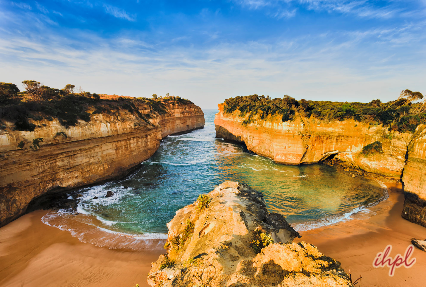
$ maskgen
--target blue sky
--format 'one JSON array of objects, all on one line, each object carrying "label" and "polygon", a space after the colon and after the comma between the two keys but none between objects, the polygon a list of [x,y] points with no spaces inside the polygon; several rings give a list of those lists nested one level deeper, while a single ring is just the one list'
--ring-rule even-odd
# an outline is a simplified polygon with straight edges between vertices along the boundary
[{"label": "blue sky", "polygon": [[68,0],[10,1],[0,0],[0,81],[20,84],[22,80],[31,79],[52,87],[61,88],[70,83],[90,92],[149,97],[154,93],[161,95],[168,93],[190,99],[203,108],[214,108],[226,98],[254,93],[280,97],[286,94],[299,99],[351,101],[368,101],[378,98],[384,101],[396,99],[402,89],[410,89],[426,93],[426,0],[349,1],[341,0],[273,0],[173,1],[151,0],[114,1]]}]

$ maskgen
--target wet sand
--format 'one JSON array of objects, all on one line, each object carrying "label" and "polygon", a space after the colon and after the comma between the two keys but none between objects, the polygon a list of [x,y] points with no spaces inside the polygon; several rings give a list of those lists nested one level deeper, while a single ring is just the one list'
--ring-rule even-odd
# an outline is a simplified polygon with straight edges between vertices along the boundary
[{"label": "wet sand", "polygon": [[133,287],[137,284],[141,286],[148,286],[146,282],[147,275],[151,267],[151,262],[157,260],[162,251],[141,251],[135,252],[114,250],[98,247],[88,243],[83,243],[69,233],[46,225],[41,222],[41,218],[47,211],[36,211],[25,215],[0,229],[0,286],[26,286],[30,287],[49,286],[124,286]]},{"label": "wet sand", "polygon": [[[0,229],[0,286],[127,286],[131,287],[136,285],[147,286],[146,279],[152,262],[156,260],[162,251],[129,251],[111,250],[81,242],[69,233],[43,224],[40,219],[47,211],[36,211],[22,217]],[[358,213],[353,220],[309,231],[301,232],[302,240],[316,245],[321,252],[341,262],[345,271],[350,272],[354,280],[362,275],[362,280],[355,286],[425,286],[426,253],[416,249],[411,257],[418,261],[410,268],[398,267],[393,277],[389,277],[389,268],[374,268],[372,264],[378,252],[382,252],[389,243],[393,246],[390,256],[394,258],[397,253],[403,254],[410,243],[410,239],[414,237],[422,239],[426,239],[426,228],[409,222],[401,218],[403,195],[399,185],[389,184],[389,199],[371,208],[368,214]]]},{"label": "wet sand", "polygon": [[400,185],[388,183],[389,199],[371,208],[370,214],[360,214],[353,220],[309,231],[301,232],[302,238],[297,241],[303,240],[317,246],[321,252],[341,262],[345,271],[351,273],[353,281],[362,276],[361,281],[355,286],[425,286],[426,274],[426,253],[415,248],[411,258],[416,258],[416,263],[410,268],[400,267],[396,269],[393,277],[389,276],[389,267],[373,268],[373,262],[378,252],[383,252],[387,245],[392,245],[392,250],[389,256],[393,258],[398,254],[404,255],[406,249],[411,243],[411,238],[426,239],[426,228],[420,226],[404,220],[401,215],[404,198]]}]

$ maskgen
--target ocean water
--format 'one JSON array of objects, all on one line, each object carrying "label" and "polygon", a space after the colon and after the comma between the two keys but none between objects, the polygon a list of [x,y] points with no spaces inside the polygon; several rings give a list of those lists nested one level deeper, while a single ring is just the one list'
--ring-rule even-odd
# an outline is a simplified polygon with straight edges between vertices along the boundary
[{"label": "ocean water", "polygon": [[[205,128],[181,135],[169,136],[163,140],[159,149],[151,158],[141,164],[139,169],[124,179],[111,181],[104,184],[81,189],[77,193],[76,202],[77,210],[65,209],[50,212],[42,218],[44,223],[70,232],[82,241],[112,248],[133,249],[160,248],[167,237],[167,224],[174,216],[177,210],[195,201],[200,194],[210,192],[214,187],[227,180],[243,182],[264,194],[269,211],[283,214],[296,230],[307,230],[349,219],[354,213],[368,212],[368,207],[386,198],[386,190],[380,182],[362,177],[353,178],[351,174],[329,166],[321,165],[288,166],[275,163],[271,160],[248,152],[243,146],[215,138],[214,117],[216,110],[205,110],[206,123]],[[107,191],[112,191],[114,196],[106,197]],[[69,199],[75,197],[76,192],[72,192]]]}]

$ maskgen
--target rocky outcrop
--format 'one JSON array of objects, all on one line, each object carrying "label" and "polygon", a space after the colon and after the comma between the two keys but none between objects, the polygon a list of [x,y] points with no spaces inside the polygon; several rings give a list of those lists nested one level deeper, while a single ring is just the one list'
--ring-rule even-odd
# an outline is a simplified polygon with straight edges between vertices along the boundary
[{"label": "rocky outcrop", "polygon": [[[243,123],[244,118],[238,116],[238,111],[231,115],[223,113],[223,104],[219,104],[219,113],[215,116],[216,136],[226,139],[244,143],[249,150],[266,157],[270,158],[279,163],[295,165],[317,163],[331,156],[361,168],[363,170],[399,179],[405,163],[406,149],[411,137],[410,133],[389,132],[387,128],[380,126],[373,126],[353,120],[336,121],[322,121],[315,118],[298,117],[292,121],[282,122],[280,117],[274,118],[270,117],[264,120],[257,120],[253,123],[245,125]],[[380,142],[383,151],[379,152],[366,154],[362,152],[364,147],[375,142]]]},{"label": "rocky outcrop", "polygon": [[408,220],[426,227],[426,125],[422,125],[417,128],[412,140],[407,149],[407,158],[405,167],[404,167],[402,180],[404,184],[405,199],[402,217]]},{"label": "rocky outcrop", "polygon": [[207,195],[203,195],[193,204],[176,211],[176,215],[168,225],[167,255],[163,255],[154,263],[148,277],[148,283],[152,286],[290,286],[352,286],[348,276],[340,267],[340,263],[324,255],[314,246],[308,243],[292,243],[293,239],[299,235],[286,221],[282,215],[268,213],[262,194],[253,190],[249,187],[235,182],[224,182]]},{"label": "rocky outcrop", "polygon": [[[352,166],[367,172],[398,180],[402,179],[404,184],[405,200],[402,216],[406,219],[426,227],[426,129],[424,125],[419,126],[414,134],[408,133],[390,132],[388,128],[380,125],[373,126],[369,124],[352,120],[336,121],[323,121],[313,117],[305,118],[300,116],[291,121],[282,122],[281,118],[275,118],[271,117],[245,125],[243,123],[244,117],[239,117],[238,110],[232,114],[224,114],[223,109],[223,104],[219,104],[219,112],[215,117],[216,136],[226,139],[244,143],[249,150],[283,164],[307,164],[319,162],[327,158],[332,157]],[[368,153],[368,146],[376,143],[380,144],[380,151],[374,150]]]},{"label": "rocky outcrop", "polygon": [[90,122],[81,121],[75,126],[65,128],[56,120],[51,121],[45,120],[33,121],[38,127],[33,131],[15,131],[10,127],[0,130],[0,227],[24,213],[32,200],[44,194],[61,190],[74,188],[102,181],[127,174],[141,162],[147,159],[158,149],[161,139],[170,134],[184,132],[204,127],[204,114],[199,107],[191,103],[170,103],[166,105],[167,114],[153,114],[147,106],[142,104],[138,106],[138,113],[132,113],[124,108],[113,114],[92,112]]}]

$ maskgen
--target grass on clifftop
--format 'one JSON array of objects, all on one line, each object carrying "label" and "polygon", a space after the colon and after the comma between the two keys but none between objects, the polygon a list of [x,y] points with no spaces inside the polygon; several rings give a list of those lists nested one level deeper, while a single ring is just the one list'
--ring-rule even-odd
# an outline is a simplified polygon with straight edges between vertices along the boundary
[{"label": "grass on clifftop", "polygon": [[279,116],[283,122],[290,121],[294,119],[297,115],[308,117],[313,117],[324,120],[339,120],[352,119],[373,124],[382,124],[388,127],[390,131],[409,132],[414,132],[417,126],[426,120],[426,101],[413,103],[424,98],[420,92],[413,92],[405,89],[397,100],[383,103],[379,100],[374,100],[369,103],[351,102],[309,101],[303,99],[298,101],[293,98],[286,95],[282,98],[278,98],[272,99],[269,97],[255,95],[245,96],[240,96],[233,98],[226,99],[224,105],[224,113],[230,114],[238,110],[240,112],[239,116],[244,118],[243,124],[248,124],[253,122],[257,119],[263,120],[270,116]]},{"label": "grass on clifftop", "polygon": [[[166,105],[175,103],[184,105],[193,103],[191,101],[177,97],[158,97],[155,95],[154,99],[144,98],[137,98],[101,95],[82,91],[78,93],[74,92],[74,85],[69,84],[60,90],[41,85],[38,81],[22,81],[25,87],[25,91],[21,92],[15,84],[0,82],[0,128],[6,128],[4,121],[12,122],[16,130],[25,131],[33,131],[36,127],[32,120],[37,121],[45,119],[50,121],[56,118],[63,126],[67,127],[74,126],[81,120],[88,122],[91,118],[91,114],[102,114],[119,115],[119,111],[124,109],[145,121],[149,125],[148,118],[155,114],[163,114],[167,113]],[[149,114],[142,114],[139,110],[140,106],[151,109]]]}]

